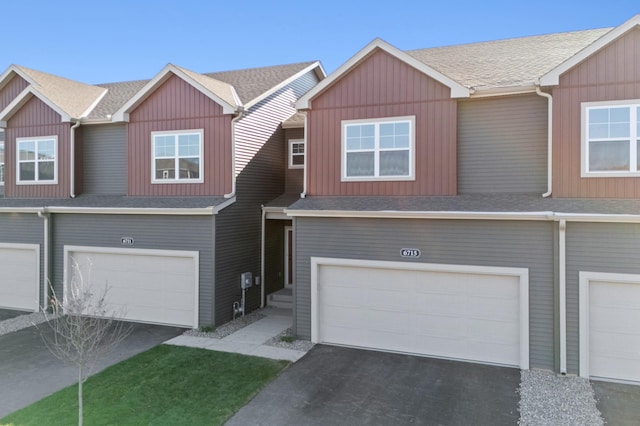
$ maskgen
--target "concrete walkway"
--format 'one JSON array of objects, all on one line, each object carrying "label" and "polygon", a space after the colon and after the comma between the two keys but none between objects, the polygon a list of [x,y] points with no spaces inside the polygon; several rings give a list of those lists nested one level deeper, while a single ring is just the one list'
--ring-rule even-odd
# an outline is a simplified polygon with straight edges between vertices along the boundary
[{"label": "concrete walkway", "polygon": [[194,347],[225,352],[229,352],[294,362],[303,357],[307,351],[282,348],[264,344],[275,336],[280,334],[292,325],[292,311],[287,309],[271,308],[263,310],[265,317],[221,339],[181,335],[166,341],[165,344]]}]

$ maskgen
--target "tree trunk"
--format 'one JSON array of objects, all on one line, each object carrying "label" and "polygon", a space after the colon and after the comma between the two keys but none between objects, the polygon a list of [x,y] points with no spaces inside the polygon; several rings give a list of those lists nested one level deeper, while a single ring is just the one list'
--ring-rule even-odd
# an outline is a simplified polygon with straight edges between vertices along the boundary
[{"label": "tree trunk", "polygon": [[80,365],[78,373],[78,426],[83,426],[83,369]]}]

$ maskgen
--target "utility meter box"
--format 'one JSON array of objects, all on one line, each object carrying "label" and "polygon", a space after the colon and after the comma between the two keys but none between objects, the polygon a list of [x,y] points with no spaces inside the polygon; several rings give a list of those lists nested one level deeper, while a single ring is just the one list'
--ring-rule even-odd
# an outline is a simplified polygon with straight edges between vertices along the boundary
[{"label": "utility meter box", "polygon": [[241,287],[242,289],[246,289],[251,287],[253,283],[252,273],[250,272],[246,272],[241,274]]}]

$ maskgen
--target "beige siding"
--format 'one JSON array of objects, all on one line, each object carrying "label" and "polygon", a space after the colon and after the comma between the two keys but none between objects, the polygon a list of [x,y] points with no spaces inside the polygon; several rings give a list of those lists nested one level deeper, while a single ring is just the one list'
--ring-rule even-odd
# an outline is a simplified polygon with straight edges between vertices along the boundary
[{"label": "beige siding", "polygon": [[640,99],[640,29],[633,29],[560,77],[560,85],[553,90],[554,101],[553,134],[554,141],[553,158],[553,196],[558,197],[592,197],[615,198],[633,198],[640,197],[640,178],[581,178],[581,102],[587,102],[632,99]]},{"label": "beige siding", "polygon": [[[62,117],[37,98],[33,97],[7,122],[5,148],[6,154],[5,177],[5,197],[68,197],[70,193],[69,182],[69,147],[70,123],[60,123]],[[58,140],[57,163],[58,183],[41,185],[16,185],[16,139],[26,137],[41,137],[43,136],[57,136]]]},{"label": "beige siding", "polygon": [[[450,89],[382,51],[375,51],[359,65],[312,101],[312,108],[308,113],[308,194],[313,195],[456,195],[456,102],[450,98]],[[416,178],[412,181],[341,182],[341,120],[392,117],[394,116],[415,116],[416,130]]]},{"label": "beige siding", "polygon": [[[223,115],[222,107],[176,76],[172,76],[136,109],[131,113],[128,128],[128,194],[143,196],[206,196],[221,195],[231,191],[231,115]],[[191,129],[204,129],[204,153],[203,157],[204,183],[151,184],[151,131],[187,130]]]}]

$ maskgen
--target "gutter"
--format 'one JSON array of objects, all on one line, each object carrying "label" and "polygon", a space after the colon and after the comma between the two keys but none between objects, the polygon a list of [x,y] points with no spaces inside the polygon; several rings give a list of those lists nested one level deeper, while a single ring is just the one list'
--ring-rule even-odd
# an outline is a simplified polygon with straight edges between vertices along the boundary
[{"label": "gutter", "polygon": [[70,198],[76,198],[75,189],[75,131],[81,124],[79,120],[70,128]]},{"label": "gutter", "polygon": [[224,198],[231,198],[235,197],[236,193],[236,133],[235,128],[236,122],[240,120],[246,113],[243,107],[238,107],[237,111],[237,115],[231,121],[231,159],[232,187],[231,192],[227,194],[224,194]]},{"label": "gutter", "polygon": [[536,84],[535,90],[537,95],[544,97],[548,99],[548,121],[547,144],[547,192],[541,195],[544,199],[548,197],[552,194],[552,149],[553,145],[552,143],[553,127],[552,129],[553,121],[553,100],[552,95],[541,91],[539,84]]},{"label": "gutter", "polygon": [[42,310],[44,311],[49,308],[50,290],[49,263],[49,235],[50,231],[49,216],[47,209],[43,207],[37,211],[37,215],[44,220],[43,227],[43,296]]},{"label": "gutter", "polygon": [[562,218],[559,222],[559,240],[558,244],[559,248],[558,259],[559,276],[558,287],[558,297],[559,329],[560,374],[567,375],[567,356],[566,327],[566,220]]},{"label": "gutter", "polygon": [[260,308],[264,308],[265,302],[265,247],[266,231],[265,232],[266,213],[265,208],[262,204],[261,208],[262,212],[261,217],[261,257],[260,261],[261,277],[261,291]]},{"label": "gutter", "polygon": [[305,198],[307,191],[307,181],[308,159],[307,152],[308,154],[307,135],[308,130],[307,111],[299,111],[303,114],[304,120],[303,129],[304,151],[305,149],[304,156],[303,181],[303,191],[300,195],[300,198]]}]

